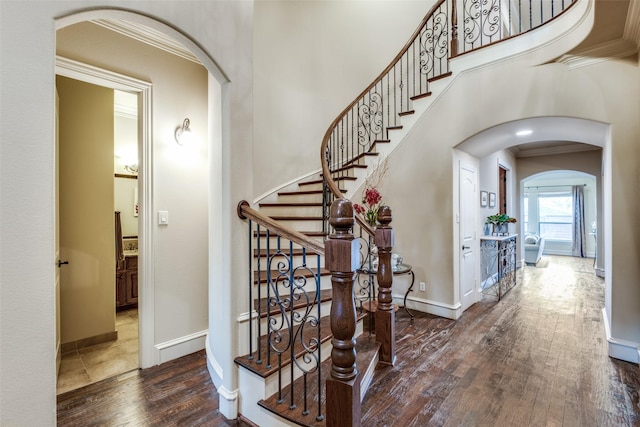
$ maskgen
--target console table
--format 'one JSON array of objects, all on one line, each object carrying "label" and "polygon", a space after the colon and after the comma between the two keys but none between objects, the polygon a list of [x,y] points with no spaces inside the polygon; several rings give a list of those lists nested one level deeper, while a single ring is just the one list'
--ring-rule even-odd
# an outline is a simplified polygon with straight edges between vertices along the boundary
[{"label": "console table", "polygon": [[483,293],[496,296],[499,300],[512,288],[516,285],[516,245],[517,234],[503,236],[482,236],[480,239],[480,248],[482,261],[481,274],[482,280],[481,285]]},{"label": "console table", "polygon": [[[373,286],[373,282],[371,278],[377,275],[377,268],[362,268],[357,270],[358,277],[358,281],[360,289],[356,291],[356,299],[359,301],[358,294],[366,296],[367,300],[361,303],[361,308],[369,312],[375,312],[377,308],[377,301],[375,298]],[[411,283],[404,295],[403,308],[411,318],[412,323],[414,316],[408,308],[406,303],[408,295],[411,292],[414,285],[415,276],[411,265],[405,264],[400,264],[392,267],[393,276],[409,274],[411,277]],[[361,283],[360,276],[362,274],[366,275],[368,278]]]}]

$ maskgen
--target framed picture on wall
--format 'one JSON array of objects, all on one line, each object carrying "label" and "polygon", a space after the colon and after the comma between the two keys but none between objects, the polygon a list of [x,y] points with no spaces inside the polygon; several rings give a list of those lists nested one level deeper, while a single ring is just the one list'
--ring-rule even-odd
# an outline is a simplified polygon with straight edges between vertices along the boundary
[{"label": "framed picture on wall", "polygon": [[489,194],[485,191],[480,191],[480,206],[483,207],[487,207],[488,195]]},{"label": "framed picture on wall", "polygon": [[489,194],[489,206],[490,208],[494,208],[496,205],[496,194],[492,192],[490,193]]}]

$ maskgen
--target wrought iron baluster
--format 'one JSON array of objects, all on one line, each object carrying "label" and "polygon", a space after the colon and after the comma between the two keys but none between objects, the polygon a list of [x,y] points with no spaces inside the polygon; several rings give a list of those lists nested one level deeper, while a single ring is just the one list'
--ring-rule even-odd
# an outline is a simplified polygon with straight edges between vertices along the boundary
[{"label": "wrought iron baluster", "polygon": [[[253,318],[253,311],[254,307],[253,294],[253,286],[254,286],[252,273],[253,269],[252,267],[254,263],[253,262],[252,243],[253,239],[252,232],[252,222],[249,218],[248,223],[248,235],[249,239],[248,244],[249,248],[248,259],[248,264],[250,268],[250,274],[248,275],[249,285],[249,302],[248,306],[249,318],[249,354],[248,359],[252,361],[254,357],[253,352],[253,324],[252,326]],[[260,255],[258,252],[258,260]],[[258,322],[259,320],[259,314],[258,316]]]},{"label": "wrought iron baluster", "polygon": [[[290,318],[289,327],[289,341],[291,365],[290,370],[290,402],[289,409],[295,409],[294,397],[295,393],[294,386],[294,374],[295,366],[294,361],[296,357],[295,352],[294,329],[295,321],[294,298],[294,280],[295,282],[293,263],[291,261],[289,268],[289,285],[290,289],[289,296],[289,314]],[[293,261],[293,244],[290,240],[289,245],[289,259]]]}]

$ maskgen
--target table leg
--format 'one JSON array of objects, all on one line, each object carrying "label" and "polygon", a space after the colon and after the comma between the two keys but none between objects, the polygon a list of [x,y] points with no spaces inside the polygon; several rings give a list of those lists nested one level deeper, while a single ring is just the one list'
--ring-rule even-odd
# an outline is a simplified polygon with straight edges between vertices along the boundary
[{"label": "table leg", "polygon": [[411,276],[412,278],[411,283],[404,296],[404,300],[403,302],[405,311],[408,313],[411,318],[411,324],[413,321],[414,315],[410,312],[408,308],[406,303],[408,295],[412,290],[413,286],[414,286],[415,276],[413,271],[410,271]]}]

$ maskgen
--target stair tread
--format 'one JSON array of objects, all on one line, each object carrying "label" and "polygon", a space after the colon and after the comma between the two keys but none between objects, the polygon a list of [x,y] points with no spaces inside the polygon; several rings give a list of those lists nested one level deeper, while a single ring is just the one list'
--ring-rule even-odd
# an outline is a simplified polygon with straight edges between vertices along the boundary
[{"label": "stair tread", "polygon": [[[308,181],[299,183],[298,185],[301,186],[318,184],[322,184],[324,180],[320,179],[315,179],[317,180]],[[347,180],[357,180],[357,178],[352,176],[344,176],[335,178],[334,177],[334,181]]]},{"label": "stair tread", "polygon": [[[263,283],[267,283],[267,274],[268,274],[266,270],[261,270],[258,275],[258,272],[254,272],[254,284]],[[317,268],[308,268],[310,269],[305,269],[296,274],[296,277],[306,277],[306,278],[315,276],[317,273]],[[279,273],[277,270],[271,270],[271,279],[274,281],[278,279]],[[324,268],[320,268],[320,276],[330,275],[330,271]]]},{"label": "stair tread", "polygon": [[403,116],[410,115],[415,113],[415,110],[409,110],[407,111],[403,111],[397,114],[400,116]]},{"label": "stair tread", "polygon": [[[280,196],[288,196],[303,195],[318,194],[322,194],[324,190],[320,189],[317,189],[319,190],[304,190],[290,191],[278,192],[279,197]],[[346,190],[344,189],[340,189],[341,192],[346,192]]]},{"label": "stair tread", "polygon": [[432,95],[432,92],[427,92],[423,93],[410,97],[411,100],[417,100],[423,98],[428,97]]},{"label": "stair tread", "polygon": [[[316,379],[307,382],[308,408],[310,412],[306,415],[302,415],[304,393],[302,393],[304,378],[300,377],[293,383],[294,393],[294,403],[297,407],[290,410],[291,400],[291,385],[287,385],[283,390],[282,395],[283,403],[278,403],[278,395],[277,393],[264,400],[258,402],[259,405],[273,413],[301,426],[317,427],[325,426],[325,420],[316,420],[318,408],[318,383]],[[360,373],[359,377],[362,381],[362,376],[367,370],[370,364],[374,359],[380,347],[380,343],[375,342],[375,337],[363,334],[356,339],[356,367]],[[327,358],[322,364],[323,379],[322,384],[323,389],[322,398],[322,414],[326,415],[326,391],[324,390],[325,378],[330,374],[331,364],[331,358]]]},{"label": "stair tread", "polygon": [[[336,173],[355,168],[367,169],[367,165],[350,164],[350,165],[343,166],[339,168],[331,170],[331,174]],[[340,191],[344,193],[346,191],[341,190]]]},{"label": "stair tread", "polygon": [[[269,254],[270,255],[274,255],[278,253],[278,249],[274,247],[270,247],[268,253],[266,248],[261,248],[258,252],[258,249],[254,249],[254,257],[260,256],[261,257],[265,257]],[[297,248],[292,251],[291,255],[296,256],[301,256],[305,254],[308,256],[313,256],[317,255],[317,252],[308,249],[304,252],[302,248]],[[280,252],[284,253],[285,255],[289,255],[289,249],[287,244],[287,248],[283,249],[281,246]]]},{"label": "stair tread", "polygon": [[[323,237],[327,235],[327,233],[326,232],[318,231],[299,231],[300,233],[309,237]],[[266,232],[265,230],[261,230],[259,234],[260,234],[260,237],[264,237],[266,236]],[[270,237],[277,237],[277,234],[273,233],[271,233]],[[254,238],[257,234],[254,230]]]},{"label": "stair tread", "polygon": [[427,80],[429,83],[445,78],[450,77],[452,74],[451,70],[450,72],[444,73],[438,76],[432,77]]},{"label": "stair tread", "polygon": [[307,220],[316,221],[320,221],[324,220],[322,216],[310,216],[312,215],[307,216],[301,215],[302,216],[290,215],[274,215],[269,217],[273,219],[273,220],[280,221],[302,221]]},{"label": "stair tread", "polygon": [[322,202],[270,202],[266,203],[261,203],[258,205],[262,208],[263,207],[322,207]]}]

